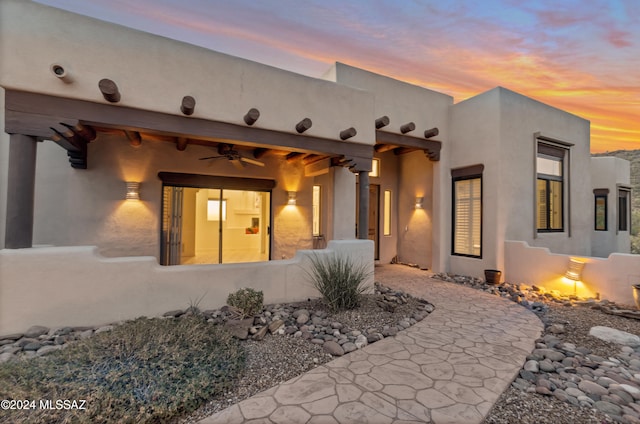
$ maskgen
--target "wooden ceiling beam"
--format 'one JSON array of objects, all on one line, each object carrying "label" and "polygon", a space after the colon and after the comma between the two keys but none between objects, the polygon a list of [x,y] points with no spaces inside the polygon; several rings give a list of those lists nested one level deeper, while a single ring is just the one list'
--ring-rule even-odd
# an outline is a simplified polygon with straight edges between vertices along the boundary
[{"label": "wooden ceiling beam", "polygon": [[136,131],[130,131],[124,130],[124,133],[127,139],[128,139],[131,146],[136,147],[140,146],[142,142],[142,139],[140,133]]},{"label": "wooden ceiling beam", "polygon": [[286,160],[287,162],[291,162],[296,160],[297,159],[301,158],[304,154],[305,153],[296,152],[292,152],[288,154],[287,153]]},{"label": "wooden ceiling beam", "polygon": [[253,151],[253,156],[255,159],[259,159],[263,157],[264,155],[268,153],[270,149],[264,148],[255,148]]},{"label": "wooden ceiling beam", "polygon": [[176,143],[176,147],[178,151],[182,151],[186,150],[188,143],[188,139],[185,137],[177,137]]},{"label": "wooden ceiling beam", "polygon": [[389,144],[376,144],[374,148],[374,150],[378,153],[384,153],[384,152],[392,150],[400,146]]}]

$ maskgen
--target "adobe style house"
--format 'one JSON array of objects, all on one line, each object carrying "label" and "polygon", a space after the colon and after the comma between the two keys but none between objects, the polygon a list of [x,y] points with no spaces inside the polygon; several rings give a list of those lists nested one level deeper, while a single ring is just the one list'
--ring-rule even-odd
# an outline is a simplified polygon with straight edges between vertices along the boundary
[{"label": "adobe style house", "polygon": [[3,0],[0,4],[0,192],[0,333],[22,330],[32,324],[79,325],[157,314],[200,300],[203,307],[221,307],[229,293],[247,285],[264,291],[266,302],[301,300],[318,294],[305,282],[306,255],[336,252],[370,264],[400,261],[432,270],[480,276],[486,268],[505,269],[505,243],[518,240],[562,254],[589,256],[629,251],[629,164],[614,158],[591,159],[589,121],[500,87],[456,104],[450,96],[338,63],[321,78],[311,78],[27,1]]}]

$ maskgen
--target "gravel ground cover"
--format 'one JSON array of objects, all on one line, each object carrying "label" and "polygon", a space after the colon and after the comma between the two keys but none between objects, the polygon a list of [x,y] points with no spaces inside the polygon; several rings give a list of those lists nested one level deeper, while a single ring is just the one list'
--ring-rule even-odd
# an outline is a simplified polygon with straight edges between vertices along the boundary
[{"label": "gravel ground cover", "polygon": [[[194,423],[205,417],[306,372],[336,358],[323,351],[322,346],[299,337],[269,334],[261,341],[248,340],[243,341],[246,354],[246,368],[241,378],[234,388],[224,395],[212,400],[193,414],[175,421],[180,424]],[[330,314],[330,320],[340,322],[346,327],[364,332],[368,329],[390,326],[418,311],[422,304],[409,296],[406,304],[399,305],[392,311],[382,309],[377,302],[382,298],[380,294],[363,295],[359,308]],[[310,310],[327,310],[319,300],[301,305]]]}]

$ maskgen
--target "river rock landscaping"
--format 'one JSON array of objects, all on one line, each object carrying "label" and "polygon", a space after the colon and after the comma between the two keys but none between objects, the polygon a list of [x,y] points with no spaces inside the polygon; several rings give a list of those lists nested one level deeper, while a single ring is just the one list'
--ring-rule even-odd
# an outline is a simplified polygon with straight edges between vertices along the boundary
[{"label": "river rock landscaping", "polygon": [[485,420],[485,424],[528,423],[622,423],[631,424],[640,423],[640,337],[640,322],[637,318],[637,311],[623,305],[616,305],[606,300],[583,299],[554,292],[547,292],[540,287],[512,284],[490,285],[477,278],[440,274],[436,278],[465,285],[513,300],[536,313],[545,325],[545,330],[511,387],[503,394]]}]

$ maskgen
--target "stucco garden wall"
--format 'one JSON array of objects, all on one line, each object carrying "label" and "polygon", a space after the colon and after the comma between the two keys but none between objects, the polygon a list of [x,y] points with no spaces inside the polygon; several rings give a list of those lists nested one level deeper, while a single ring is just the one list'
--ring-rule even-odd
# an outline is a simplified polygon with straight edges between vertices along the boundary
[{"label": "stucco garden wall", "polygon": [[630,163],[626,160],[614,157],[591,157],[591,176],[593,189],[608,189],[609,191],[607,198],[607,231],[597,231],[592,226],[592,255],[598,257],[607,257],[611,252],[630,253],[630,231],[618,231],[618,207],[617,203],[618,195],[618,184],[630,187]]},{"label": "stucco garden wall", "polygon": [[617,253],[611,254],[607,259],[590,257],[558,254],[552,253],[547,248],[533,247],[522,241],[506,241],[505,246],[505,282],[540,286],[548,290],[557,290],[562,293],[569,294],[574,294],[574,282],[563,277],[568,268],[570,259],[575,258],[585,263],[582,273],[582,279],[575,287],[578,296],[585,297],[593,297],[597,296],[624,305],[634,305],[633,292],[631,286],[640,283],[640,255],[622,254]]},{"label": "stucco garden wall", "polygon": [[[306,117],[312,119],[314,125],[307,131],[307,135],[337,139],[340,131],[350,127],[356,128],[358,134],[347,142],[373,144],[374,138],[372,94],[323,80],[308,77],[161,37],[24,0],[2,0],[0,8],[0,87],[104,103],[97,82],[106,77],[116,82],[122,95],[119,105],[159,112],[180,115],[180,101],[187,94],[196,98],[194,117],[245,125],[242,118],[250,108],[257,108],[262,114],[254,126],[293,133],[296,123]],[[50,68],[53,63],[62,65],[73,82],[67,83],[56,77]]]},{"label": "stucco garden wall", "polygon": [[173,266],[167,267],[160,266],[153,257],[106,258],[99,255],[95,247],[60,247],[0,250],[0,334],[4,334],[24,331],[32,325],[40,324],[48,327],[98,325],[144,316],[156,316],[171,310],[184,309],[195,303],[202,309],[218,308],[225,304],[228,294],[244,287],[251,287],[263,291],[266,304],[299,301],[320,296],[308,281],[306,272],[309,268],[308,255],[328,255],[334,253],[350,256],[355,263],[368,263],[371,276],[366,283],[369,288],[373,283],[373,243],[367,240],[332,241],[325,250],[299,251],[293,259],[263,263]]}]

